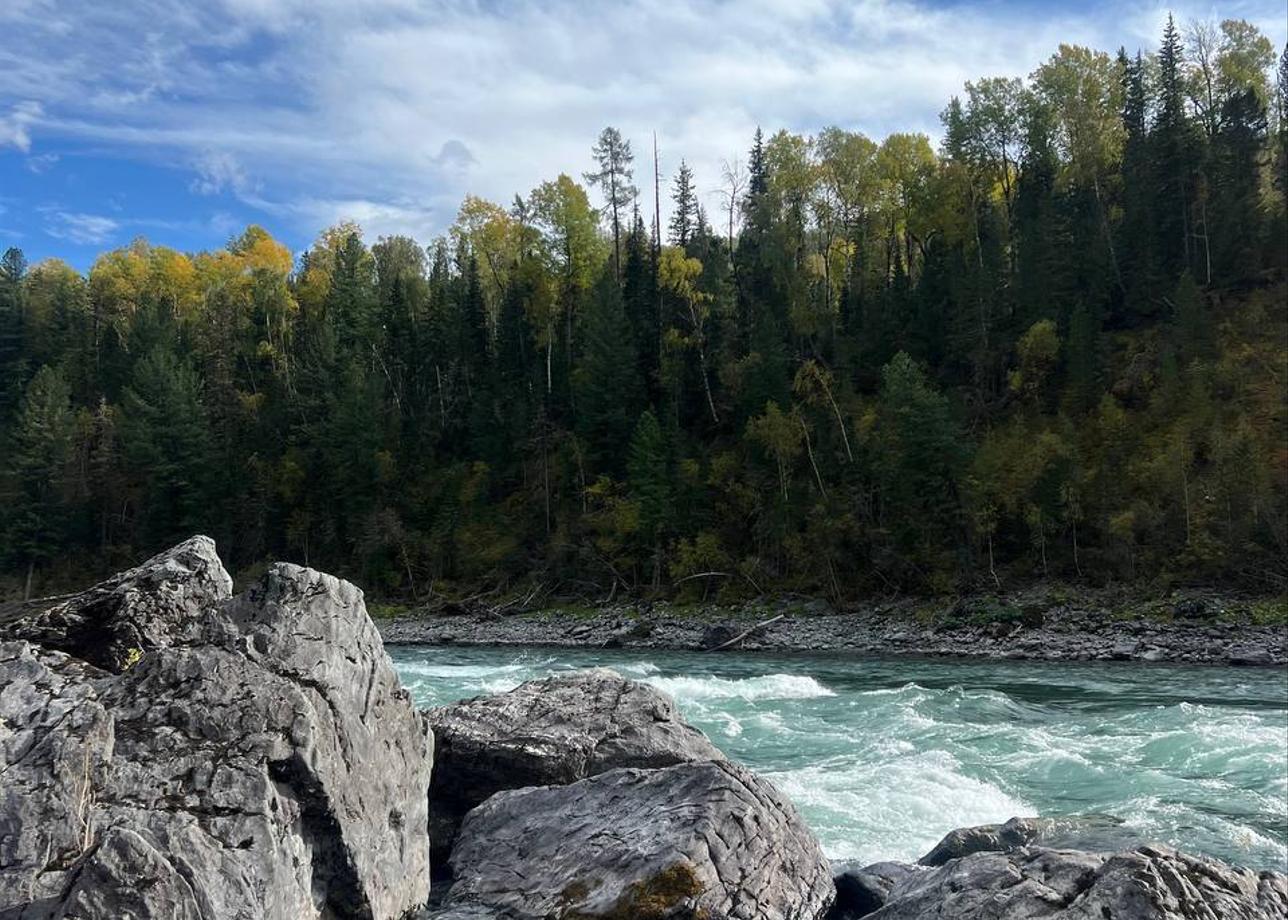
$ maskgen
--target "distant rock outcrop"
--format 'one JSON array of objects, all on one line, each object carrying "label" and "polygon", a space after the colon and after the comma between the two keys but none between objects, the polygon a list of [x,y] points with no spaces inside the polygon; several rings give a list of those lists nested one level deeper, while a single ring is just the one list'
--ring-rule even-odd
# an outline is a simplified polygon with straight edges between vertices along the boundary
[{"label": "distant rock outcrop", "polygon": [[514,920],[544,920],[549,917],[646,920],[716,918],[735,920],[818,920],[826,911],[834,896],[831,871],[815,838],[787,799],[766,781],[742,767],[724,760],[647,770],[618,769],[569,785],[531,788],[496,794],[466,816],[451,858],[456,880],[448,894],[449,906],[477,904]]},{"label": "distant rock outcrop", "polygon": [[723,754],[699,730],[686,723],[669,697],[648,685],[628,680],[607,669],[593,669],[526,683],[506,693],[472,699],[427,711],[436,741],[435,765],[430,790],[432,820],[431,833],[435,863],[446,858],[461,820],[467,812],[497,792],[524,787],[567,784],[619,767],[657,768],[688,762],[725,759]]},{"label": "distant rock outcrop", "polygon": [[25,637],[0,646],[0,918],[157,918],[264,920],[398,918],[423,904],[428,896],[427,793],[432,757],[432,736],[400,685],[356,587],[316,571],[279,563],[240,597],[228,599],[230,582],[207,539],[197,538],[7,631]]}]

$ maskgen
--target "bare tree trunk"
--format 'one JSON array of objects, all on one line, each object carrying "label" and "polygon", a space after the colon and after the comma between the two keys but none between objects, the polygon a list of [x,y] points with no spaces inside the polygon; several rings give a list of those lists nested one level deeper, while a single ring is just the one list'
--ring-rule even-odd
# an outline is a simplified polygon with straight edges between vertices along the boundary
[{"label": "bare tree trunk", "polygon": [[827,497],[827,492],[822,480],[812,449],[812,446],[807,427],[803,418],[798,417],[798,421],[801,427],[807,450],[807,454],[811,464],[820,492],[825,500]]}]

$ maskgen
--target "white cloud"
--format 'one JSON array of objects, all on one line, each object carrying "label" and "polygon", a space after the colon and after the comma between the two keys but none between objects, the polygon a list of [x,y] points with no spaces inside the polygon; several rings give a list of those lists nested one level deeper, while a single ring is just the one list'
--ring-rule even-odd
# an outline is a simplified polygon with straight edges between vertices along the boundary
[{"label": "white cloud", "polygon": [[240,196],[246,196],[254,193],[257,189],[236,157],[229,153],[207,150],[202,153],[195,163],[196,176],[190,184],[190,188],[198,194],[207,195],[218,194],[226,189]]},{"label": "white cloud", "polygon": [[27,169],[34,174],[41,174],[47,171],[59,162],[60,156],[54,153],[48,153],[39,155],[28,157],[25,162]]},{"label": "white cloud", "polygon": [[[0,41],[0,98],[32,99],[43,131],[194,171],[194,192],[227,192],[307,233],[342,215],[361,220],[372,235],[412,231],[422,238],[447,226],[466,191],[504,202],[563,171],[576,176],[589,167],[590,148],[603,125],[614,124],[636,145],[638,186],[648,190],[650,136],[657,130],[665,175],[686,157],[705,191],[718,185],[720,160],[744,155],[756,125],[810,132],[833,123],[878,137],[895,130],[939,131],[938,113],[964,80],[992,74],[1025,75],[1066,41],[1105,48],[1154,46],[1166,7],[1142,0],[1061,7],[986,1],[945,5],[921,0],[628,0],[615,3],[568,0],[481,3],[469,0],[226,0],[199,5],[177,0],[16,0],[0,5],[0,31],[14,35],[8,54]],[[1183,21],[1194,15],[1244,16],[1258,22],[1278,45],[1286,37],[1281,0],[1229,0],[1213,11],[1198,0],[1184,0],[1176,14]],[[25,127],[13,128],[12,117],[0,123],[0,142],[31,144]]]},{"label": "white cloud", "polygon": [[43,112],[41,104],[30,99],[13,105],[7,115],[0,115],[0,150],[9,145],[24,153],[29,152],[31,145],[30,127],[39,120]]},{"label": "white cloud", "polygon": [[106,216],[75,212],[57,211],[50,213],[44,230],[49,236],[81,245],[102,245],[110,241],[113,235],[120,227],[119,222]]}]

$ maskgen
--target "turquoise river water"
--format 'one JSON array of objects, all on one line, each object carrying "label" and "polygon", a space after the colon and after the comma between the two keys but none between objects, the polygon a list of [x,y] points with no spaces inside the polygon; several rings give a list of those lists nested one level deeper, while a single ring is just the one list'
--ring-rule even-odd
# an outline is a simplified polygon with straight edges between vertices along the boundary
[{"label": "turquoise river water", "polygon": [[1258,868],[1288,869],[1288,671],[1272,669],[1233,669],[1131,664],[992,662],[668,652],[390,646],[400,677],[421,706],[511,689],[523,681],[569,669],[601,664],[672,694],[687,718],[708,733],[727,754],[768,776],[794,800],[832,858],[913,860],[954,827],[1005,820],[1013,815],[1107,814],[1123,819],[1123,831]]}]

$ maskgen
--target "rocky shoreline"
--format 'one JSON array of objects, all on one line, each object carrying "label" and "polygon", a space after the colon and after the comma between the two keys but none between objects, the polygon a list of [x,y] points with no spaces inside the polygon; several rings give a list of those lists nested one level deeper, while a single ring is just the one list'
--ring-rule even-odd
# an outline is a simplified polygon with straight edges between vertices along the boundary
[{"label": "rocky shoreline", "polygon": [[[769,781],[726,757],[657,689],[600,668],[528,682],[511,691],[420,712],[401,685],[357,587],[320,572],[279,563],[238,596],[209,539],[198,536],[96,587],[0,624],[0,920],[685,920],[954,920],[1271,918],[1288,917],[1288,878],[1118,836],[1116,821],[1102,817],[1028,818],[954,831],[916,864],[832,865],[791,802]],[[720,621],[705,625],[708,646],[739,624]],[[636,623],[581,623],[585,630],[640,628]],[[754,644],[777,642],[768,628]]]},{"label": "rocky shoreline", "polygon": [[676,607],[665,604],[533,611],[507,615],[476,611],[442,615],[401,616],[376,621],[386,643],[707,650],[747,633],[730,647],[745,651],[778,652],[840,652],[877,656],[951,657],[1056,661],[1128,661],[1257,666],[1288,665],[1288,626],[1248,623],[1239,603],[1193,595],[1113,609],[1102,599],[1062,602],[1038,595],[1001,602],[991,597],[937,604],[903,601],[837,613],[823,601],[758,603],[737,607]]}]

